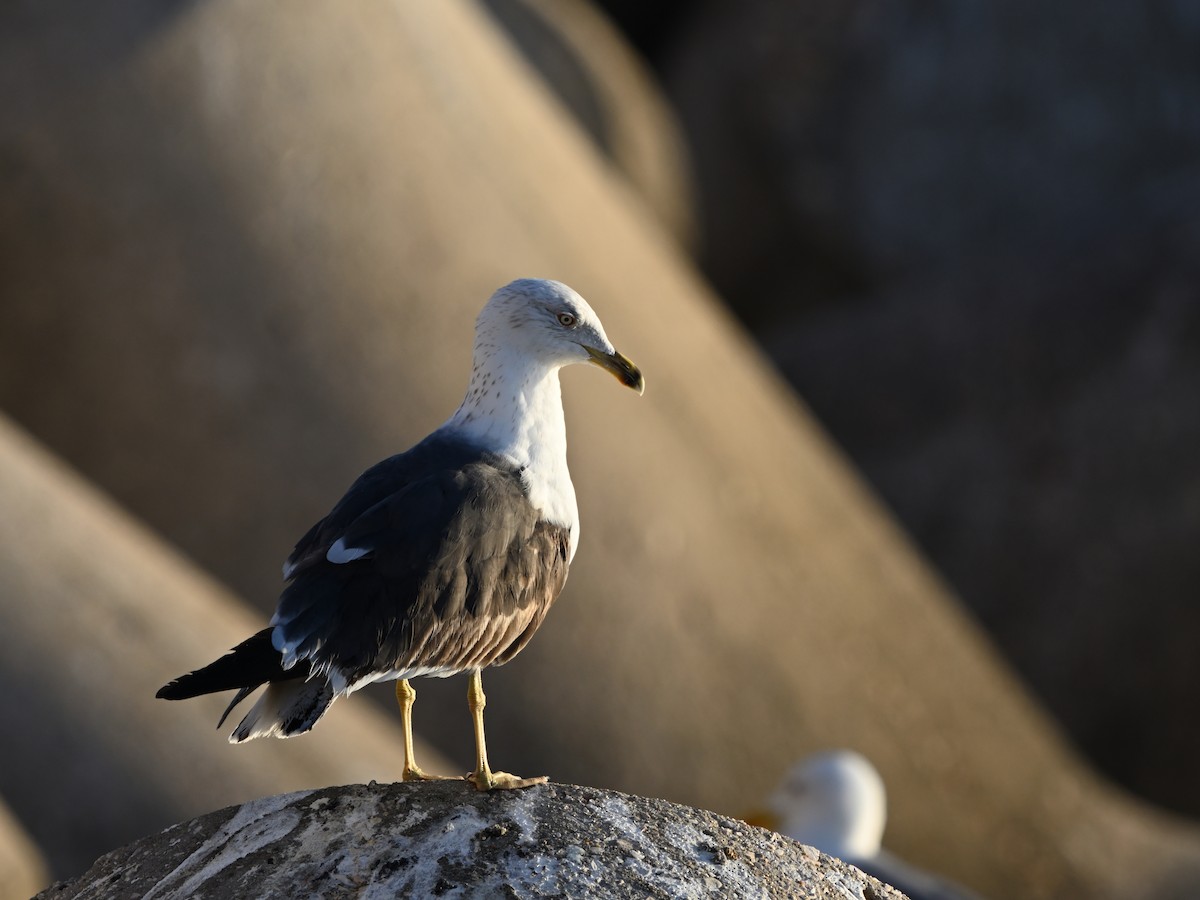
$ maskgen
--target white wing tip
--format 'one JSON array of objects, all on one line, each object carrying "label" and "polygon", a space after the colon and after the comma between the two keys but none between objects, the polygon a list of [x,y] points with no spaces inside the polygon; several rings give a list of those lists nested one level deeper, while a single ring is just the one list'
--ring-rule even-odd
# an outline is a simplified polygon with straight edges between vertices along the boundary
[{"label": "white wing tip", "polygon": [[346,547],[344,539],[340,538],[329,548],[326,554],[326,558],[330,563],[339,564],[347,563],[360,558],[366,555],[370,552],[368,549],[359,547]]}]

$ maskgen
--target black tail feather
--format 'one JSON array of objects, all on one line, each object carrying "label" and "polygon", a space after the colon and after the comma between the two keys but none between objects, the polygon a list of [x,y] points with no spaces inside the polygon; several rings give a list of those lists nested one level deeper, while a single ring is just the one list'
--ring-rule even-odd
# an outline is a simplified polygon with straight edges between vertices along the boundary
[{"label": "black tail feather", "polygon": [[176,678],[158,691],[155,697],[170,700],[183,700],[206,694],[236,689],[240,692],[225,713],[263,683],[308,676],[309,665],[298,664],[290,670],[283,670],[281,653],[271,644],[272,628],[266,628],[235,647],[228,653],[207,666]]}]

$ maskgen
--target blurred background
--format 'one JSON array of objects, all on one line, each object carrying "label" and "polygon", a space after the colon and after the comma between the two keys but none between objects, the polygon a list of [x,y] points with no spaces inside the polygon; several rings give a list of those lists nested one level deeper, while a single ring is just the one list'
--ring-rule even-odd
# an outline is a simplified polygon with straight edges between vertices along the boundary
[{"label": "blurred background", "polygon": [[[0,762],[0,881],[16,896],[84,870],[98,854],[191,815],[268,792],[398,774],[394,714],[358,697],[306,739],[236,750],[211,729],[222,703],[155,704],[157,686],[218,656],[270,614],[285,553],[363,468],[435,428],[457,404],[466,380],[473,316],[493,289],[515,276],[559,277],[589,297],[617,346],[647,372],[641,403],[584,374],[563,377],[584,536],[569,586],[539,637],[513,666],[488,674],[489,734],[500,766],[741,813],[759,803],[793,759],[825,746],[854,746],[878,764],[891,790],[890,846],[993,897],[1189,897],[1200,891],[1200,653],[1200,466],[1200,5],[1186,0],[999,2],[496,0],[270,7],[245,0],[87,3],[10,3],[0,17],[0,621],[6,731]],[[461,679],[418,683],[417,728],[450,769],[465,768],[471,745]]]}]

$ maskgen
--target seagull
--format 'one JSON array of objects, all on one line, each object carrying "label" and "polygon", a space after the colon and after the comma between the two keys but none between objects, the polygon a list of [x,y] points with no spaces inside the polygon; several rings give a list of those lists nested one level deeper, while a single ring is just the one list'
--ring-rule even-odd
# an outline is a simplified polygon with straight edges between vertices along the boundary
[{"label": "seagull", "polygon": [[767,801],[767,810],[747,817],[746,822],[766,827],[845,861],[908,895],[913,900],[980,900],[978,895],[956,884],[916,868],[883,849],[882,840],[886,822],[886,791],[883,780],[876,768],[861,754],[848,750],[836,750],[812,755],[794,765],[783,782]]},{"label": "seagull", "polygon": [[431,780],[413,758],[411,715],[416,696],[409,679],[468,674],[467,700],[474,727],[477,764],[466,778],[479,790],[524,788],[547,781],[546,777],[523,778],[489,769],[484,731],[481,669],[509,662],[529,643],[564,585],[579,539],[578,507],[568,468],[559,369],[575,363],[595,364],[641,395],[645,382],[639,368],[613,348],[597,315],[578,293],[558,281],[522,278],[495,291],[475,322],[472,372],[464,400],[446,422],[416,445],[367,469],[325,516],[300,539],[283,566],[285,584],[270,624],[209,665],[175,679],[158,691],[157,697],[175,701],[210,693],[237,690],[217,728],[240,702],[264,684],[267,688],[228,738],[234,744],[262,737],[291,737],[312,730],[334,700],[373,682],[395,680],[403,727],[403,781]]}]

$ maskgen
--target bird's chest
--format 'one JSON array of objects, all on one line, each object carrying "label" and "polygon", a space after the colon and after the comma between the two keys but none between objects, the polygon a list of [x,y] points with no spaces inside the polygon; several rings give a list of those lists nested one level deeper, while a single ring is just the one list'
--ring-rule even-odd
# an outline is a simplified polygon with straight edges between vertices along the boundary
[{"label": "bird's chest", "polygon": [[521,467],[521,477],[523,488],[531,505],[539,511],[539,518],[552,524],[568,528],[570,536],[568,563],[573,556],[578,542],[579,518],[576,496],[564,455],[558,459],[533,459]]}]

